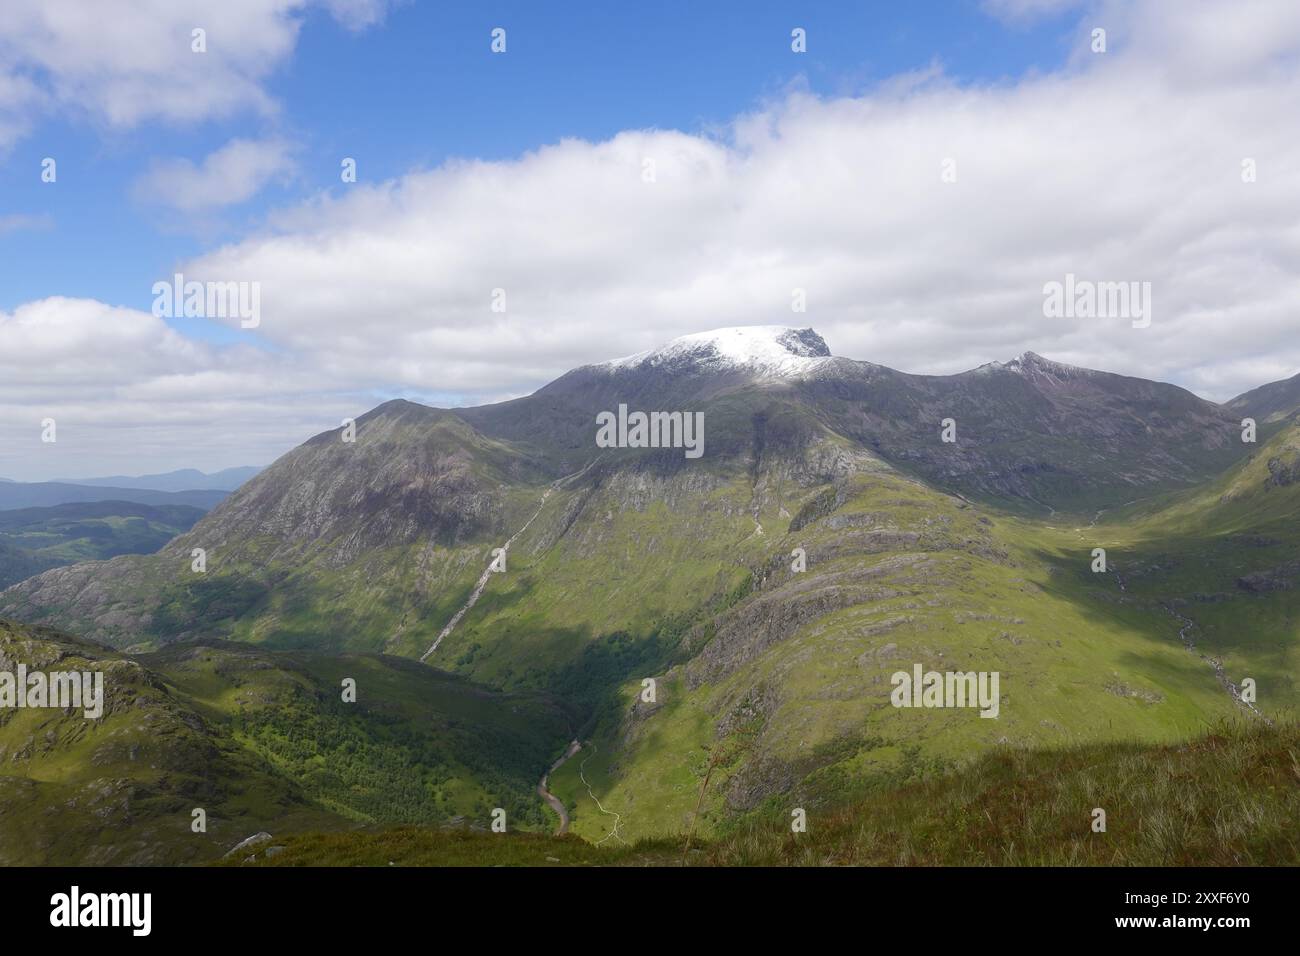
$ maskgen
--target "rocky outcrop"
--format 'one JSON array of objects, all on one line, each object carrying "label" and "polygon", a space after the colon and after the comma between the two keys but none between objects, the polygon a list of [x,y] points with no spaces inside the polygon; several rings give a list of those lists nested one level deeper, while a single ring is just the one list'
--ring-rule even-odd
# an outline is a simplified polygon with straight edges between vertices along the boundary
[{"label": "rocky outcrop", "polygon": [[1300,452],[1287,458],[1281,456],[1270,458],[1267,464],[1269,476],[1266,483],[1268,487],[1285,487],[1300,481]]},{"label": "rocky outcrop", "polygon": [[1276,567],[1246,574],[1236,579],[1238,588],[1252,594],[1264,594],[1272,592],[1290,590],[1296,586],[1297,576],[1300,576],[1300,561],[1294,561]]}]

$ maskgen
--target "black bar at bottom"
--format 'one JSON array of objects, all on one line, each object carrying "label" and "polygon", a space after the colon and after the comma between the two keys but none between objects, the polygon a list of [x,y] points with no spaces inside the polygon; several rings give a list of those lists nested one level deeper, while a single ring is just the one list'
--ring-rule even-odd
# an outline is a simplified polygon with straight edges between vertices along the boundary
[{"label": "black bar at bottom", "polygon": [[[1277,933],[1295,925],[1294,890],[1296,874],[1293,869],[554,869],[169,869],[44,869],[0,869],[8,940],[47,934],[144,942],[150,940],[207,944],[280,938],[337,945],[352,939],[372,945],[392,931],[426,938],[431,949],[471,943],[460,934],[480,935],[491,944],[515,932],[542,946],[574,932],[615,946],[641,938],[648,945],[670,945],[672,939],[764,940],[776,932],[807,934],[810,941],[838,931],[872,944],[884,939],[974,942],[991,929],[1005,939],[1047,931],[1065,939],[1130,936],[1184,939],[1196,934],[1228,944],[1255,930]],[[100,894],[148,894],[148,935],[136,935],[144,922],[144,896],[105,900]],[[89,920],[111,921],[116,909],[120,926],[71,926]],[[79,913],[71,919],[74,885]]]}]

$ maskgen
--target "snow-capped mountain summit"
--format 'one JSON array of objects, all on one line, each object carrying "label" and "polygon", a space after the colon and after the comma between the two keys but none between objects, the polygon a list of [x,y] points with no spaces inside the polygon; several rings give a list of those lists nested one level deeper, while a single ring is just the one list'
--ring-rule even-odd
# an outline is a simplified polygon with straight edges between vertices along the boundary
[{"label": "snow-capped mountain summit", "polygon": [[993,372],[1010,372],[1033,380],[1058,381],[1091,377],[1107,373],[1100,373],[1093,370],[1051,360],[1031,351],[1026,351],[1017,357],[1005,362],[995,361],[987,363],[972,370],[972,374],[985,374]]},{"label": "snow-capped mountain summit", "polygon": [[724,328],[681,336],[660,347],[608,362],[600,366],[613,371],[620,369],[674,367],[688,364],[702,371],[721,371],[733,368],[742,368],[764,376],[789,377],[805,374],[821,366],[831,355],[826,343],[816,331],[810,328],[797,329],[783,326],[744,326]]},{"label": "snow-capped mountain summit", "polygon": [[1091,370],[1051,360],[1031,351],[1027,351],[1004,365],[1007,369],[1027,376],[1045,376],[1059,378],[1067,378],[1089,376],[1097,374]]}]

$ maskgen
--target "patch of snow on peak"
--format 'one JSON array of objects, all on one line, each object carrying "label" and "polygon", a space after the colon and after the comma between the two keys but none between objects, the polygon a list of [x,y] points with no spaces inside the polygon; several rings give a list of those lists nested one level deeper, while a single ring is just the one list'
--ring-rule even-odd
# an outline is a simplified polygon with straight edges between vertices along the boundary
[{"label": "patch of snow on peak", "polygon": [[1094,374],[1091,370],[1047,359],[1031,351],[1027,351],[1017,358],[1008,363],[1004,367],[1010,370],[1024,374],[1043,374],[1068,377],[1073,376],[1085,376]]},{"label": "patch of snow on peak", "polygon": [[781,326],[746,326],[725,328],[682,336],[671,341],[667,345],[606,363],[611,370],[648,366],[690,365],[707,370],[723,370],[736,367],[743,367],[765,375],[784,377],[801,375],[816,369],[832,356],[825,342],[812,328],[797,329]]}]

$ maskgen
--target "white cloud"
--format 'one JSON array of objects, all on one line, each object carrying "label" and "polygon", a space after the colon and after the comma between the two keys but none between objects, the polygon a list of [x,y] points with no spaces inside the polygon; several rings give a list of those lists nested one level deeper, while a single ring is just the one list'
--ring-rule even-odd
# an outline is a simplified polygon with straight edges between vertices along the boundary
[{"label": "white cloud", "polygon": [[354,30],[360,30],[378,23],[382,21],[390,4],[390,0],[325,0],[325,6],[336,20],[348,28]]},{"label": "white cloud", "polygon": [[[1243,0],[1228,18],[1217,4],[1154,2],[1098,7],[1113,45],[1105,56],[1083,52],[1059,72],[991,86],[961,86],[937,74],[889,84],[858,98],[822,99],[798,93],[738,119],[719,137],[668,131],[627,131],[605,142],[563,141],[507,162],[456,161],[389,182],[342,187],[279,213],[266,230],[180,265],[188,279],[259,281],[263,351],[211,348],[133,316],[116,335],[136,335],[116,348],[85,336],[85,322],[22,347],[49,349],[40,365],[18,357],[0,371],[44,382],[41,401],[57,399],[66,385],[77,413],[175,439],[168,467],[207,461],[212,449],[267,449],[266,458],[357,408],[367,392],[452,393],[473,402],[529,391],[572,366],[646,349],[678,334],[733,324],[813,325],[838,353],[918,372],[953,372],[1030,349],[1063,361],[1177,382],[1219,399],[1300,370],[1295,304],[1300,301],[1300,62],[1300,16],[1292,6]],[[1146,330],[1119,319],[1046,319],[1042,286],[1068,273],[1098,281],[1151,281],[1155,316]],[[0,325],[73,319],[45,317],[88,308],[63,302],[0,318]],[[0,401],[34,419],[40,402],[16,385]],[[807,289],[808,313],[790,312],[791,289]],[[506,289],[508,313],[490,311],[492,289]],[[1242,183],[1242,159],[1257,162],[1258,182]],[[944,158],[957,161],[956,183],[939,178]],[[95,352],[116,354],[105,371],[93,362]],[[656,182],[643,182],[645,159],[655,162]]]},{"label": "white cloud", "polygon": [[[139,473],[171,469],[178,460],[211,470],[240,464],[269,462],[290,446],[365,410],[370,400],[344,394],[321,381],[315,369],[301,366],[288,356],[272,356],[243,344],[219,347],[193,340],[147,312],[109,306],[93,300],[55,297],[25,304],[10,313],[0,311],[0,476],[31,481],[58,475],[91,475],[110,465],[110,473]],[[57,423],[57,442],[41,442],[41,422],[48,417]]]},{"label": "white cloud", "polygon": [[[1030,349],[1068,361],[1184,383],[1221,399],[1260,383],[1248,373],[1262,355],[1276,367],[1300,368],[1300,342],[1293,334],[1300,213],[1300,131],[1291,114],[1300,97],[1300,17],[1280,5],[1244,4],[1242,26],[1215,31],[1214,7],[1192,5],[1175,31],[1167,27],[1170,4],[1156,3],[1106,14],[1124,49],[1054,75],[1030,77],[1014,85],[963,88],[941,78],[890,86],[860,98],[822,99],[798,94],[735,122],[724,138],[632,130],[605,142],[564,141],[509,162],[462,162],[320,197],[278,216],[272,230],[187,263],[186,275],[261,280],[264,336],[349,382],[381,381],[430,390],[526,391],[572,365],[636,351],[678,334],[729,324],[813,324],[838,352],[916,371],[951,372]],[[1143,331],[1122,320],[1047,320],[1042,313],[1042,285],[1070,273],[1098,281],[1151,281],[1156,321]],[[1183,82],[1198,46],[1209,46],[1214,82]],[[794,287],[807,288],[809,313],[790,313]],[[490,312],[491,289],[507,289],[508,314]],[[1259,165],[1258,182],[1242,183],[1241,162],[1249,156]],[[957,161],[957,183],[940,181],[943,159]],[[642,182],[645,159],[656,162],[656,183]]]},{"label": "white cloud", "polygon": [[0,218],[0,236],[13,232],[35,230],[45,230],[52,227],[54,220],[49,214],[2,214]]},{"label": "white cloud", "polygon": [[982,6],[987,12],[1001,20],[1015,23],[1032,21],[1043,17],[1060,15],[1083,6],[1085,0],[983,0]]},{"label": "white cloud", "polygon": [[199,165],[183,158],[153,161],[147,173],[135,184],[135,194],[141,199],[166,205],[183,212],[195,212],[246,201],[272,180],[284,181],[295,168],[291,146],[283,139],[274,138],[265,140],[234,139],[209,155]]},{"label": "white cloud", "polygon": [[[264,87],[265,79],[292,54],[304,14],[314,6],[323,7],[348,29],[360,29],[381,20],[388,0],[58,0],[7,0],[0,4],[0,148],[7,146],[31,125],[36,111],[70,113],[116,128],[128,128],[146,120],[194,122],[250,111],[272,115],[277,107]],[[192,30],[206,30],[206,53],[195,53],[191,47]]]}]

